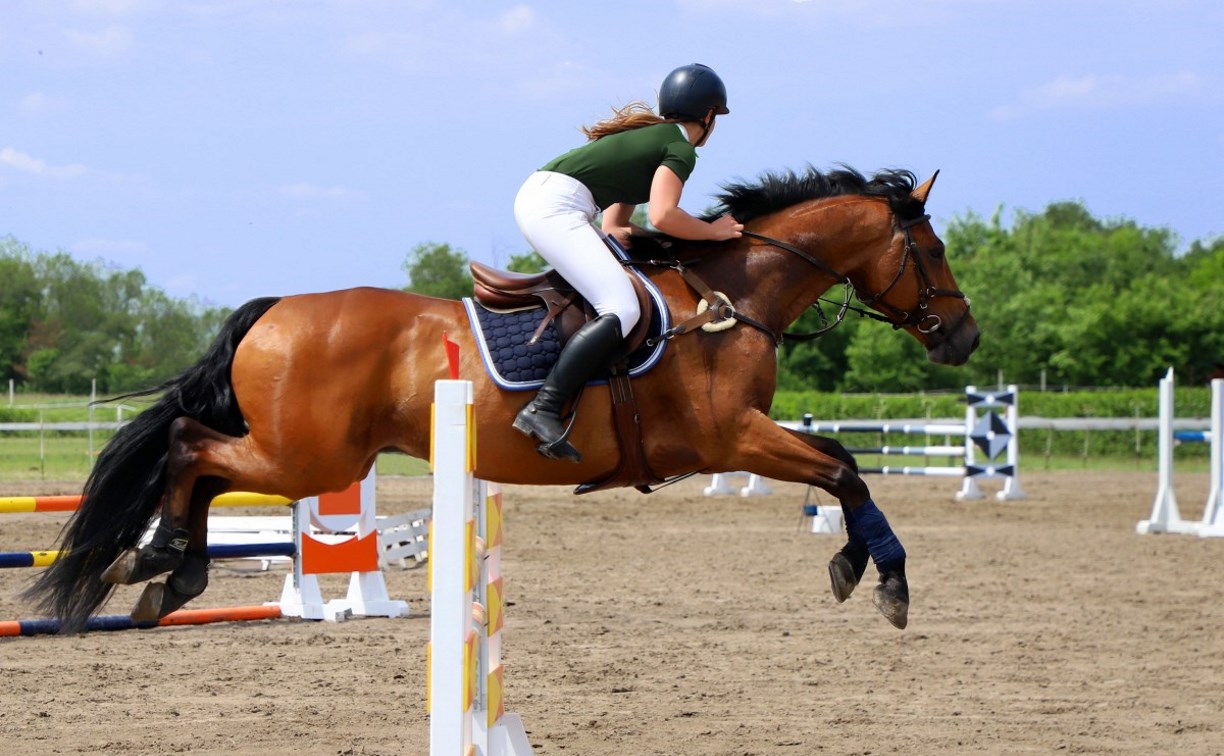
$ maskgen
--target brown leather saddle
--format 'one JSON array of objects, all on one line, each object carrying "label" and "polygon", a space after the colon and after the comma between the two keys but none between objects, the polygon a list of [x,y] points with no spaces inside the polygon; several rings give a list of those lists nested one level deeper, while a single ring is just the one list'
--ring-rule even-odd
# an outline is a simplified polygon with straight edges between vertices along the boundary
[{"label": "brown leather saddle", "polygon": [[[522,274],[499,270],[474,261],[470,263],[476,301],[492,310],[511,310],[544,307],[547,312],[532,339],[537,339],[549,323],[553,323],[562,346],[586,322],[597,315],[582,296],[554,270],[531,274]],[[601,480],[584,483],[574,491],[580,494],[608,488],[632,486],[647,494],[651,486],[664,482],[649,470],[643,443],[641,422],[625,362],[610,367],[609,387],[612,401],[614,425],[620,451],[620,462],[612,474]],[[638,274],[632,272],[629,277],[633,284],[643,316],[626,338],[624,356],[634,352],[647,339],[654,302]]]},{"label": "brown leather saddle", "polygon": [[[504,271],[473,261],[469,265],[473,279],[475,300],[492,310],[514,310],[542,306],[548,311],[540,326],[541,331],[550,321],[555,325],[562,346],[586,322],[596,317],[593,309],[570,284],[553,269],[538,273],[526,274]],[[633,285],[643,316],[626,338],[624,353],[628,354],[640,347],[648,335],[651,313],[654,304],[639,275],[632,273],[628,276]]]}]

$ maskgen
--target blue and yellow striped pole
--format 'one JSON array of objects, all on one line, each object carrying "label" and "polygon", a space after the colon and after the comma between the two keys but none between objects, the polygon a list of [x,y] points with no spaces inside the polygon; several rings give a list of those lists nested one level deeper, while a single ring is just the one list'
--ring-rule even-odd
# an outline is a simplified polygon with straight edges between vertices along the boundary
[{"label": "blue and yellow striped pole", "polygon": [[[297,549],[291,540],[281,542],[222,544],[213,544],[208,547],[208,554],[211,559],[234,559],[279,556],[294,557]],[[51,550],[48,551],[0,552],[0,569],[13,568],[46,567],[60,557],[61,551]]]}]

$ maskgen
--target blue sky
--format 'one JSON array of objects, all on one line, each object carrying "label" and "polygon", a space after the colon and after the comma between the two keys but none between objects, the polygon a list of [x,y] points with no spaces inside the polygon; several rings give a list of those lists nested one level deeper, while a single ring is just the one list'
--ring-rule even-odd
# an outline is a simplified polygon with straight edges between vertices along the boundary
[{"label": "blue sky", "polygon": [[485,262],[501,263],[526,249],[510,211],[517,186],[534,168],[582,141],[578,126],[605,117],[610,106],[653,97],[663,76],[676,65],[700,61],[715,68],[729,85],[730,107],[686,187],[683,207],[703,211],[720,183],[773,170],[847,163],[865,172],[894,167],[941,175],[928,206],[938,225],[967,212],[1038,211],[1054,200],[1081,200],[1095,215],[1172,228],[1185,244],[1224,233],[1224,4],[1216,0],[629,0],[611,4],[556,0],[517,3],[408,0],[5,0],[0,5],[0,231],[36,248],[140,270],[168,294],[232,306],[252,297],[366,285],[403,286],[402,260],[417,243],[446,242]]}]

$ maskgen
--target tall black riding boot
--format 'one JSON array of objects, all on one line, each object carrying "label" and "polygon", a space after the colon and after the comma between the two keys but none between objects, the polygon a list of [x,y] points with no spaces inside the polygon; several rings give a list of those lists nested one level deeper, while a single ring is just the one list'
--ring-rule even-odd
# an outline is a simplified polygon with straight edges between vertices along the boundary
[{"label": "tall black riding boot", "polygon": [[622,344],[619,316],[607,313],[585,324],[565,345],[555,365],[534,399],[521,410],[512,425],[515,429],[540,441],[537,451],[550,459],[568,459],[576,463],[581,460],[581,454],[568,443],[561,417],[565,407],[595,372],[607,366]]}]

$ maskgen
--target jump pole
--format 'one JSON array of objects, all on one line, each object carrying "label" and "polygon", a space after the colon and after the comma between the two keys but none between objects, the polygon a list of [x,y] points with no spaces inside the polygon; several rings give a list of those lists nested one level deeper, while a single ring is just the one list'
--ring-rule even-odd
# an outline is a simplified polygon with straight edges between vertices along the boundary
[{"label": "jump pole", "polygon": [[[211,544],[208,548],[209,559],[235,559],[278,556],[294,557],[296,553],[294,543],[290,541],[277,542],[254,543]],[[47,567],[60,556],[61,552],[57,550],[45,551],[7,552],[0,553],[0,569],[14,568]]]},{"label": "jump pole", "polygon": [[[211,609],[178,610],[156,621],[144,622],[135,622],[127,615],[98,616],[89,618],[84,628],[88,631],[112,631],[184,625],[196,625],[213,623],[277,619],[282,616],[278,605],[262,605]],[[49,619],[0,621],[0,637],[44,635],[58,633],[60,626],[59,620]]]},{"label": "jump pole", "polygon": [[428,702],[431,756],[529,756],[533,753],[520,717],[503,712],[502,684],[504,679],[500,657],[500,630],[504,616],[499,563],[501,535],[500,494],[489,495],[485,484],[475,479],[476,453],[473,389],[471,381],[445,380],[435,383],[431,445],[431,465],[434,476],[433,513],[429,554],[431,601],[431,637],[428,655]]},{"label": "jump pole", "polygon": [[[79,506],[82,496],[76,495],[7,497],[0,497],[0,514],[43,512],[74,512]],[[284,506],[294,503],[290,499],[280,496],[243,492],[232,492],[220,495],[212,500],[210,506],[217,507]]]}]

